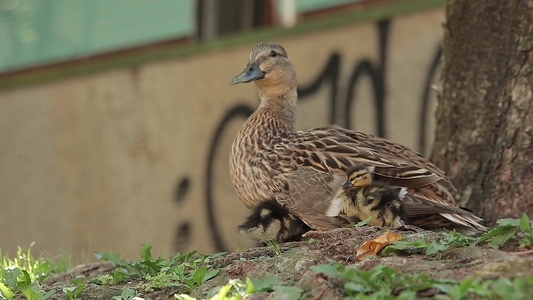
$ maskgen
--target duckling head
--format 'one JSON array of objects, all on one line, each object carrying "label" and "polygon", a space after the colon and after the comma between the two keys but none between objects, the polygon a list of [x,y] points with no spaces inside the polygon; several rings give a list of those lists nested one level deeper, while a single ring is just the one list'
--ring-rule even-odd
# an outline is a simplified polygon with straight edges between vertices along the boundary
[{"label": "duckling head", "polygon": [[259,91],[260,97],[264,95],[269,96],[281,96],[289,92],[296,91],[296,73],[292,64],[288,59],[285,49],[279,44],[272,42],[263,42],[254,46],[250,54],[249,61],[244,71],[234,77],[230,80],[230,84],[234,85],[240,83],[246,83],[254,81]]},{"label": "duckling head", "polygon": [[356,187],[367,186],[372,184],[372,177],[371,170],[361,165],[356,165],[347,170],[347,181],[341,186],[344,188]]}]

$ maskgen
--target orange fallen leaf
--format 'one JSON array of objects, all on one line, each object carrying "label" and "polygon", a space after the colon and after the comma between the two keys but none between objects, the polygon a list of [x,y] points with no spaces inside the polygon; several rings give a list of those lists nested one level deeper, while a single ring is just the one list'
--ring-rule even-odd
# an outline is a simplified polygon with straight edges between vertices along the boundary
[{"label": "orange fallen leaf", "polygon": [[365,258],[369,255],[374,255],[378,253],[382,249],[387,246],[393,241],[397,241],[401,239],[402,235],[398,235],[393,233],[388,229],[387,232],[373,240],[369,240],[362,244],[356,251],[356,259],[360,260]]}]

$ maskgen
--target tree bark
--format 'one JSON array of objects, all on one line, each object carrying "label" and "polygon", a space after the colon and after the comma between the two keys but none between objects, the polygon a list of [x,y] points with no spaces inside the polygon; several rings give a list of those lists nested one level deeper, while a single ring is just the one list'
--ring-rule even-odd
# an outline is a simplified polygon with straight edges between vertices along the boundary
[{"label": "tree bark", "polygon": [[533,4],[533,0],[515,0],[509,1],[487,0],[470,1],[464,0],[450,0],[447,4],[447,20],[443,48],[442,92],[438,99],[436,138],[431,159],[446,172],[458,190],[456,196],[459,205],[470,208],[490,225],[500,218],[508,217],[519,218],[525,211],[533,220]]}]

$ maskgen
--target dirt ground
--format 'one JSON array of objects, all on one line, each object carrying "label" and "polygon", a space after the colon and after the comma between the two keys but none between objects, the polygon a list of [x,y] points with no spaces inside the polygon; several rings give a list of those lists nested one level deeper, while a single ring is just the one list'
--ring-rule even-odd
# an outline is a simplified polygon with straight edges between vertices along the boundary
[{"label": "dirt ground", "polygon": [[[342,228],[321,232],[309,232],[305,241],[282,244],[277,254],[272,247],[259,247],[219,257],[210,263],[211,267],[221,269],[217,276],[195,289],[190,295],[199,299],[206,298],[207,292],[215,287],[226,285],[229,279],[261,278],[277,275],[279,282],[298,287],[304,291],[307,299],[342,299],[344,294],[342,280],[322,273],[317,273],[309,268],[316,265],[328,264],[333,261],[352,266],[362,270],[369,270],[379,264],[394,268],[400,273],[408,273],[419,272],[428,274],[433,278],[453,279],[459,281],[469,277],[480,277],[484,279],[493,279],[503,276],[511,278],[533,275],[533,252],[518,246],[518,241],[510,242],[503,246],[504,250],[498,250],[485,246],[453,247],[430,256],[425,255],[425,250],[417,250],[394,252],[386,258],[380,255],[360,260],[355,259],[356,250],[364,241],[376,238],[387,230],[379,227],[362,226],[358,227]],[[88,278],[107,272],[112,272],[113,268],[110,263],[103,262],[78,266],[64,273],[51,276],[45,281],[47,288],[56,288],[67,282],[78,274],[83,274]],[[87,285],[78,296],[79,299],[109,299],[120,294],[124,286],[134,287],[139,282],[130,282],[125,284],[110,286]],[[394,233],[403,235],[402,241],[415,241],[423,238],[428,242],[440,239],[435,232],[426,231],[413,226],[403,226],[390,230]],[[175,287],[169,287],[150,292],[139,291],[144,299],[173,299],[174,294],[184,293]],[[57,293],[50,299],[69,299],[63,294]],[[251,299],[262,299],[270,295],[262,292]],[[422,296],[427,297],[438,293],[437,289]]]}]

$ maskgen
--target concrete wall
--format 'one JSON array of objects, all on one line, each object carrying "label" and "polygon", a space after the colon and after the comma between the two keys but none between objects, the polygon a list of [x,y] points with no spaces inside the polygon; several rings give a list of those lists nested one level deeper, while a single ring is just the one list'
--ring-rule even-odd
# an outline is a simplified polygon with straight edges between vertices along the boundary
[{"label": "concrete wall", "polygon": [[[137,258],[141,244],[148,240],[153,244],[155,254],[171,255],[177,251],[198,250],[205,253],[246,248],[246,242],[238,237],[235,229],[248,213],[237,198],[230,181],[227,160],[230,144],[246,117],[259,104],[253,84],[230,86],[227,81],[245,67],[249,52],[257,41],[210,52],[87,75],[46,82],[36,85],[0,91],[0,249],[14,254],[17,245],[26,246],[35,240],[35,251],[45,249],[51,254],[71,249],[74,256],[94,250],[120,252],[129,258]],[[300,95],[298,130],[333,123],[373,133],[377,133],[421,151],[427,151],[432,139],[434,95],[424,96],[429,84],[438,81],[437,67],[444,15],[443,8],[416,12],[385,21],[354,24],[274,39],[285,47],[298,72]]]}]

